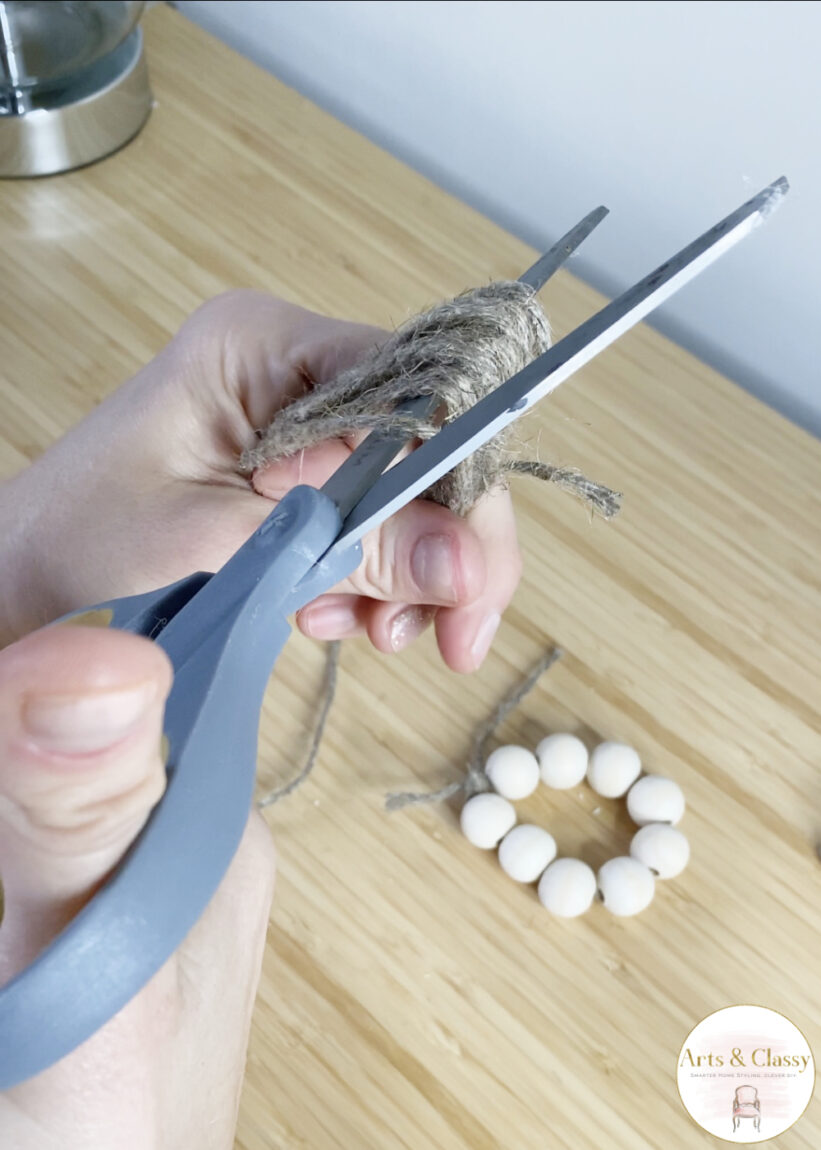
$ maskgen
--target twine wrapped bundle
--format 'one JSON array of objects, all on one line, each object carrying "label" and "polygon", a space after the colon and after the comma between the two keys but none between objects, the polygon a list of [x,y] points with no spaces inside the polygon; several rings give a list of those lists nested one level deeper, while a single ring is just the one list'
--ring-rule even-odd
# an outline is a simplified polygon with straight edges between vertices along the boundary
[{"label": "twine wrapped bundle", "polygon": [[[239,460],[239,470],[249,476],[257,469],[326,440],[375,431],[403,434],[423,441],[436,433],[440,425],[459,416],[501,383],[509,379],[550,346],[550,325],[533,288],[516,281],[498,281],[462,294],[410,319],[353,367],[282,408]],[[619,510],[620,495],[573,469],[517,458],[507,429],[467,458],[425,492],[425,496],[464,516],[486,493],[506,483],[510,473],[524,473],[556,484],[582,500],[607,519]],[[482,751],[501,720],[558,655],[550,651],[510,698],[505,700],[478,733],[465,778],[429,796],[412,794],[390,797],[391,809],[413,803],[442,800],[464,789],[471,793],[484,789]],[[276,801],[300,786],[314,766],[336,684],[339,644],[331,642],[313,738],[305,764],[294,780],[263,797],[261,807]],[[434,396],[440,408],[437,417],[419,422],[396,410],[403,401],[419,396]]]},{"label": "twine wrapped bundle", "polygon": [[[463,413],[497,386],[510,378],[550,346],[550,327],[534,289],[517,281],[499,281],[464,293],[406,321],[395,333],[351,368],[280,410],[252,447],[243,452],[238,465],[245,474],[328,439],[370,431],[403,432],[410,438],[429,439],[439,428],[437,420],[415,421],[395,410],[402,401],[418,396],[436,396],[447,422]],[[463,516],[490,490],[502,485],[511,472],[525,473],[555,483],[584,500],[607,519],[619,510],[619,495],[572,469],[518,459],[510,447],[510,428],[473,453],[429,489],[426,496]]]}]

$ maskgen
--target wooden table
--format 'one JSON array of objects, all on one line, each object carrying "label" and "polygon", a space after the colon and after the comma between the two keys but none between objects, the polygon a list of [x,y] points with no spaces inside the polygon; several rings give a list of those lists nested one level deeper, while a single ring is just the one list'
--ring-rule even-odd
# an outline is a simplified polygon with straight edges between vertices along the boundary
[{"label": "wooden table", "polygon": [[[714,1145],[685,1115],[674,1084],[677,1053],[691,1026],[714,1009],[736,1002],[764,1003],[791,1016],[821,1056],[821,871],[815,848],[821,822],[821,531],[821,445],[651,330],[630,333],[542,407],[527,426],[544,459],[576,465],[625,493],[623,514],[612,524],[592,520],[573,498],[525,479],[516,488],[526,574],[485,668],[470,679],[447,672],[428,639],[401,657],[383,658],[358,641],[345,646],[339,698],[313,779],[269,814],[282,860],[236,1144],[244,1150],[559,1150],[637,1150]],[[0,184],[0,381],[3,403],[0,467],[8,475],[24,465],[154,353],[199,302],[229,285],[253,285],[330,313],[392,326],[409,312],[491,277],[516,276],[532,257],[530,250],[164,7],[145,21],[157,107],[141,136],[106,162],[57,179]],[[515,888],[492,857],[467,845],[448,806],[386,815],[383,795],[407,784],[432,788],[458,776],[476,723],[553,640],[567,653],[504,728],[504,737],[529,743],[556,728],[633,743],[649,769],[676,778],[686,793],[693,864],[636,920],[616,920],[599,905],[580,921],[556,921],[541,908],[531,888]],[[272,681],[262,728],[260,785],[287,778],[301,758],[322,664],[322,649],[296,636]],[[594,865],[626,848],[630,833],[622,811],[582,790],[521,805],[554,831],[563,854],[578,851]],[[560,334],[600,304],[597,294],[564,272],[546,289],[545,303]],[[821,1101],[816,1098],[800,1123],[777,1142],[787,1150],[821,1145]]]}]

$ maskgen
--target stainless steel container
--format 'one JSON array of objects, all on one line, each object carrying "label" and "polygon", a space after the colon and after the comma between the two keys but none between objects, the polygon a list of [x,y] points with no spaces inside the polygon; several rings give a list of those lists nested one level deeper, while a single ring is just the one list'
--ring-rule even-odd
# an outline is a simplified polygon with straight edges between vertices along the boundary
[{"label": "stainless steel container", "polygon": [[30,176],[51,174],[87,164],[109,154],[131,139],[146,122],[152,103],[139,20],[145,3],[121,0],[0,0],[0,176]]}]

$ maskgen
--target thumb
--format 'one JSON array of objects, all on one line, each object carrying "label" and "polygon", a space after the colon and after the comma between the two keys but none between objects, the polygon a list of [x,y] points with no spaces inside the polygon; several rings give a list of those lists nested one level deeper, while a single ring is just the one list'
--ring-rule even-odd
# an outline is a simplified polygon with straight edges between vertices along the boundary
[{"label": "thumb", "polygon": [[0,879],[5,900],[0,931],[0,984],[23,966],[68,922],[120,859],[164,791],[165,777],[161,748],[163,706],[173,676],[165,653],[145,639],[118,631],[59,625],[34,633],[0,652]]}]

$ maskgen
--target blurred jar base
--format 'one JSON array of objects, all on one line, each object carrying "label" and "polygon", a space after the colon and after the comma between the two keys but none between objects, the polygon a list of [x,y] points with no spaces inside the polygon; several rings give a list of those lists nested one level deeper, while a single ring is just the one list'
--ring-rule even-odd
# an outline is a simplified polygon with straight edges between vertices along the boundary
[{"label": "blurred jar base", "polygon": [[135,136],[147,120],[152,104],[141,28],[136,28],[118,48],[60,87],[41,92],[29,89],[23,111],[0,114],[0,177],[27,177],[53,174],[89,164],[117,150]]}]

